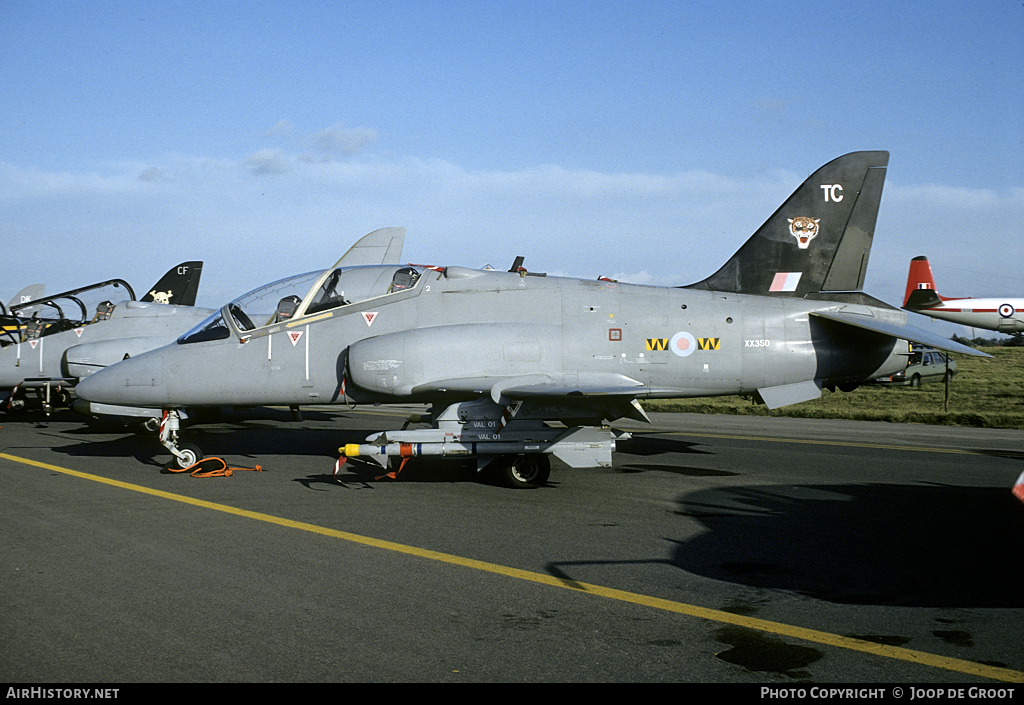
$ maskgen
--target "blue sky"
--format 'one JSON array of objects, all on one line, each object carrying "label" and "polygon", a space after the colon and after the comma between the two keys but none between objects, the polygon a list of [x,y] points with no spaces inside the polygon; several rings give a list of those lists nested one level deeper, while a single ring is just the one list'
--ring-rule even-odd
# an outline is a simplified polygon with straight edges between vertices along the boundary
[{"label": "blue sky", "polygon": [[269,280],[329,265],[359,236],[384,225],[408,227],[405,260],[423,263],[505,267],[521,253],[529,270],[664,285],[688,284],[714,272],[814,169],[849,150],[884,149],[892,153],[865,290],[899,305],[911,256],[928,255],[943,295],[1024,296],[1024,4],[1019,0],[900,2],[544,2],[134,2],[5,0],[0,5],[0,248],[5,266],[0,295],[5,301],[25,285],[43,281],[51,292],[119,275],[141,290],[181,259],[205,260],[199,303],[213,306]]}]

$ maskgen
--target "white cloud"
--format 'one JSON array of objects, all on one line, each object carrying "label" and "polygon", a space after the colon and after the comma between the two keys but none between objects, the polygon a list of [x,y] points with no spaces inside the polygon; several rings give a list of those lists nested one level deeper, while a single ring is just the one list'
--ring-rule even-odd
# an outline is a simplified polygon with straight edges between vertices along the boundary
[{"label": "white cloud", "polygon": [[[626,282],[672,286],[694,282],[714,272],[801,182],[802,176],[782,171],[751,179],[735,179],[700,171],[664,174],[608,173],[545,164],[518,170],[470,170],[452,162],[408,157],[394,160],[355,155],[346,159],[310,160],[295,150],[265,148],[236,160],[174,154],[149,163],[113,163],[78,172],[27,169],[0,162],[0,199],[6,212],[0,227],[5,246],[17,250],[22,271],[47,271],[53,253],[75,251],[80,269],[133,279],[135,248],[158,268],[187,257],[207,260],[201,297],[210,306],[265,281],[332,262],[358,237],[381,226],[407,226],[406,259],[429,263],[506,268],[516,255],[525,255],[527,269],[591,278],[603,275]],[[954,262],[996,274],[1019,265],[1024,188],[1000,191],[927,185],[886,185],[868,277],[868,291],[891,301],[901,297],[909,257],[927,253],[937,268]],[[974,293],[967,277],[948,286]],[[128,243],[116,252],[124,261],[111,258],[111,242]],[[343,142],[336,134],[324,146],[341,150]],[[30,282],[9,282],[14,289]]]},{"label": "white cloud", "polygon": [[244,159],[243,164],[250,172],[257,175],[278,174],[286,174],[290,169],[289,159],[283,151],[275,149],[262,149]]},{"label": "white cloud", "polygon": [[294,130],[293,127],[289,121],[285,119],[280,119],[275,125],[265,132],[263,133],[262,138],[269,138],[282,136],[287,137],[292,135]]},{"label": "white cloud", "polygon": [[138,175],[138,180],[150,183],[157,183],[167,181],[169,177],[162,169],[154,166],[146,169]]},{"label": "white cloud", "polygon": [[336,155],[352,156],[360,153],[377,141],[378,137],[377,131],[369,128],[350,128],[339,122],[316,133],[311,139],[312,146],[315,152],[322,157],[332,157]]},{"label": "white cloud", "polygon": [[0,162],[0,200],[15,200],[66,194],[107,193],[120,194],[135,189],[136,175],[122,172],[104,175],[97,171],[75,172],[68,171],[50,172],[35,168],[23,168],[7,163]]},{"label": "white cloud", "polygon": [[991,189],[982,189],[946,186],[938,184],[924,184],[911,186],[890,185],[885,189],[886,195],[891,195],[893,200],[898,203],[918,203],[932,207],[948,209],[986,209],[997,205],[1007,197]]}]

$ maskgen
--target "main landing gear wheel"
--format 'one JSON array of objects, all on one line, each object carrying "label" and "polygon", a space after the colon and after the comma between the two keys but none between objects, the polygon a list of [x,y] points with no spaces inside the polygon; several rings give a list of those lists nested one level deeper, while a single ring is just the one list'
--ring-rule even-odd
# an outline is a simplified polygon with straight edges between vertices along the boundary
[{"label": "main landing gear wheel", "polygon": [[546,483],[550,475],[550,460],[548,456],[543,454],[516,455],[503,460],[499,470],[499,477],[506,486],[513,488],[528,488],[542,486]]},{"label": "main landing gear wheel", "polygon": [[200,448],[194,444],[188,443],[183,443],[178,445],[178,449],[182,456],[172,455],[172,461],[174,465],[180,469],[185,469],[202,460],[204,456]]}]

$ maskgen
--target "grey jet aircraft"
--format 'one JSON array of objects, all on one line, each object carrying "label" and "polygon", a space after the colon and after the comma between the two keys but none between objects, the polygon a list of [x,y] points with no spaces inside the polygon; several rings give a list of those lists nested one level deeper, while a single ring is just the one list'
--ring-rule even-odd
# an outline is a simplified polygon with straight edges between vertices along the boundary
[{"label": "grey jet aircraft", "polygon": [[[65,351],[63,365],[65,370],[82,378],[101,368],[118,361],[167,344],[214,312],[210,309],[196,309],[192,311],[172,311],[168,309],[155,309],[149,315],[156,315],[160,320],[146,325],[152,326],[162,321],[169,325],[160,338],[114,338],[90,345],[77,345]],[[382,228],[367,234],[350,247],[333,267],[396,264],[401,260],[405,232],[404,228]],[[161,409],[99,404],[85,404],[76,402],[72,408],[86,416],[114,416],[142,418],[154,431],[162,414]],[[136,321],[132,330],[136,337],[139,333],[140,323]],[[187,417],[187,412],[182,409],[177,412],[181,417]],[[111,328],[110,335],[115,336],[118,331]],[[176,316],[176,320],[168,320],[167,316]],[[283,311],[289,302],[282,302]],[[135,349],[128,352],[129,345],[133,345]]]},{"label": "grey jet aircraft", "polygon": [[907,313],[861,292],[888,161],[887,151],[851,153],[830,162],[813,173],[716,273],[692,285],[674,288],[552,277],[524,270],[519,259],[508,272],[448,266],[339,267],[282,280],[232,301],[175,343],[119,363],[89,377],[77,389],[81,399],[165,409],[160,438],[182,468],[203,457],[201,449],[178,440],[178,411],[184,406],[430,403],[422,428],[383,431],[340,449],[343,458],[360,457],[384,466],[420,455],[475,459],[478,469],[493,468],[513,487],[546,483],[552,454],[571,467],[611,466],[616,440],[626,437],[606,424],[622,417],[648,421],[638,399],[747,394],[773,408],[818,398],[824,389],[851,390],[860,384],[906,367],[910,340],[957,353],[982,353],[907,324]]},{"label": "grey jet aircraft", "polygon": [[203,262],[190,261],[171,267],[140,301],[131,286],[122,279],[113,279],[47,296],[25,300],[25,291],[42,292],[42,284],[27,288],[0,316],[0,408],[12,409],[24,407],[27,391],[37,393],[48,411],[53,400],[68,401],[70,387],[94,370],[135,354],[165,345],[197,322],[210,315],[211,309],[194,309]]},{"label": "grey jet aircraft", "polygon": [[[84,378],[111,364],[166,345],[214,313],[212,309],[195,307],[203,262],[185,262],[173,268],[138,302],[129,284],[120,278],[54,295],[12,305],[0,334],[0,405],[11,407],[24,405],[24,391],[35,390],[40,395],[44,408],[49,409],[54,398],[67,402],[71,390]],[[371,233],[358,240],[334,266],[360,266],[399,262],[404,242],[404,228],[384,228]],[[87,415],[114,415],[150,418],[160,416],[160,411],[93,406]],[[103,299],[122,289],[128,294],[128,300],[115,303]],[[86,301],[100,301],[93,316]]]}]

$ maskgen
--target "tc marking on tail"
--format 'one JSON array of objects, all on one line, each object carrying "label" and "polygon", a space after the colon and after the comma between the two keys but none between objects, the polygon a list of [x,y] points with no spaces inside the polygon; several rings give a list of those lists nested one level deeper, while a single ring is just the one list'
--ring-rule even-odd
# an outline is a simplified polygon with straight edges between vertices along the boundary
[{"label": "tc marking on tail", "polygon": [[819,187],[823,190],[825,203],[830,201],[838,203],[843,200],[843,193],[842,195],[843,188],[841,184],[826,185],[824,184]]}]

